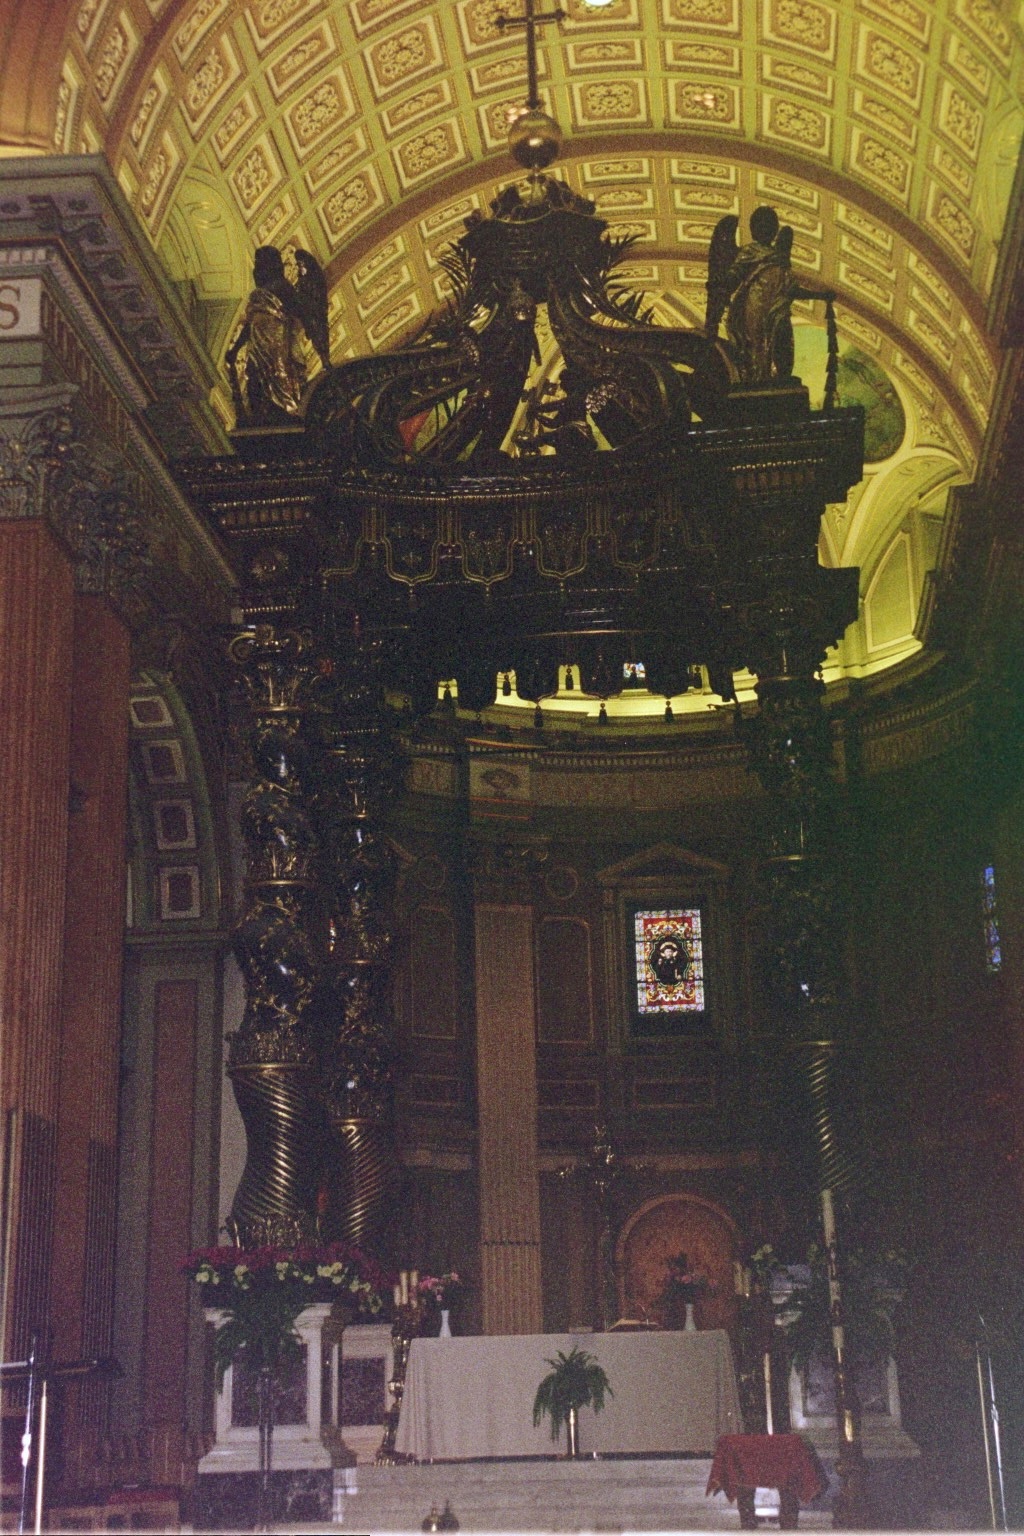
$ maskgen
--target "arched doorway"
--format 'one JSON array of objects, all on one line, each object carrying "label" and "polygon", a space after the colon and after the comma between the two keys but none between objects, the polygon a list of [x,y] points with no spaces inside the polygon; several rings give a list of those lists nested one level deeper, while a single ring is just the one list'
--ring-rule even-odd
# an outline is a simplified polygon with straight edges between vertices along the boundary
[{"label": "arched doorway", "polygon": [[733,1265],[740,1251],[736,1224],[724,1209],[698,1196],[680,1193],[660,1196],[643,1203],[624,1223],[615,1246],[615,1267],[620,1316],[646,1318],[668,1327],[670,1321],[661,1299],[669,1276],[670,1260],[684,1253],[690,1266],[708,1278],[709,1294],[695,1305],[697,1325],[704,1328],[733,1328],[737,1312]]}]

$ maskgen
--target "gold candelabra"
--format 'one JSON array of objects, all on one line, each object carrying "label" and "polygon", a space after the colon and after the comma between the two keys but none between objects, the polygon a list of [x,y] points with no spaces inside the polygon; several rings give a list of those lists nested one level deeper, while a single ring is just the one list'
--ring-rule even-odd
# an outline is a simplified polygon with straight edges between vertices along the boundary
[{"label": "gold candelabra", "polygon": [[392,1349],[392,1371],[388,1386],[392,1401],[384,1416],[384,1436],[375,1457],[375,1465],[394,1466],[406,1464],[415,1459],[405,1453],[398,1452],[395,1447],[411,1341],[420,1334],[425,1310],[418,1292],[418,1271],[401,1271],[400,1278],[394,1289],[394,1318],[391,1331]]}]

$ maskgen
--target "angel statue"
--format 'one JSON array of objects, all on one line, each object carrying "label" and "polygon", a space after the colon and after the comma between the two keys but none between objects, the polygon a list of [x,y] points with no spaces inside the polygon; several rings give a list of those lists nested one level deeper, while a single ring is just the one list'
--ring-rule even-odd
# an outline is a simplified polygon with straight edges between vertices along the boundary
[{"label": "angel statue", "polygon": [[226,366],[239,423],[269,427],[299,418],[307,374],[300,341],[303,331],[326,369],[330,367],[326,281],[316,258],[310,252],[296,248],[295,259],[298,276],[294,284],[288,279],[279,249],[265,245],[256,249],[251,290],[241,324],[226,354]]},{"label": "angel statue", "polygon": [[739,383],[750,385],[786,384],[791,380],[795,353],[790,307],[795,299],[831,299],[835,296],[823,290],[804,287],[790,268],[793,228],[781,225],[775,209],[761,205],[750,215],[751,242],[739,247],[736,237],[739,220],[730,214],[717,223],[709,252],[708,293],[705,332],[709,340],[716,341],[723,316]]}]

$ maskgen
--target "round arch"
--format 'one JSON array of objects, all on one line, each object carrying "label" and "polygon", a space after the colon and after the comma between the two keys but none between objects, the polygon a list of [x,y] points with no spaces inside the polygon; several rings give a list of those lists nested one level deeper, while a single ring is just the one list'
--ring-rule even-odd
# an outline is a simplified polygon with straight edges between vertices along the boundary
[{"label": "round arch", "polygon": [[49,0],[8,0],[9,13],[0,29],[0,155],[11,150],[46,152],[54,149],[54,118],[66,41],[64,29],[54,25],[53,7]]},{"label": "round arch", "polygon": [[732,1328],[737,1314],[733,1264],[739,1253],[739,1232],[735,1221],[723,1207],[696,1194],[680,1191],[649,1198],[628,1216],[621,1229],[615,1247],[615,1270],[620,1316],[648,1318],[667,1327],[671,1320],[661,1298],[670,1272],[670,1260],[684,1253],[689,1264],[707,1278],[710,1292],[694,1307],[699,1327]]}]

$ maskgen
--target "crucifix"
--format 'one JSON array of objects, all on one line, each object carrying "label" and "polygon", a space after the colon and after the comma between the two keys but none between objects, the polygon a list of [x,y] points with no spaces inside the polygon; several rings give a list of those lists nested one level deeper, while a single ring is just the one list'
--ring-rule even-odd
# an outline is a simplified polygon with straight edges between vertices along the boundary
[{"label": "crucifix", "polygon": [[568,13],[559,7],[545,14],[536,14],[533,0],[524,0],[524,14],[520,17],[501,15],[496,18],[496,25],[502,32],[511,27],[524,26],[526,39],[528,83],[527,110],[538,111],[541,105],[538,92],[536,37],[537,27],[548,22],[565,20]]}]

